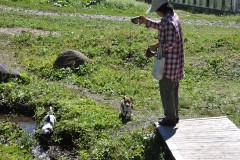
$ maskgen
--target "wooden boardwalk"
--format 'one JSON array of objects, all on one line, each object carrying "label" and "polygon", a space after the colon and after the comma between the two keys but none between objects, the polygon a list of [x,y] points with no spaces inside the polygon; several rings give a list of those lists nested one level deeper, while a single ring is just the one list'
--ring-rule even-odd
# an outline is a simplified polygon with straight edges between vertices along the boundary
[{"label": "wooden boardwalk", "polygon": [[176,127],[159,126],[156,122],[156,126],[160,134],[166,143],[169,149],[173,156],[177,160],[240,160],[240,129],[226,117],[222,117],[199,118],[195,119],[186,119],[180,120]]}]

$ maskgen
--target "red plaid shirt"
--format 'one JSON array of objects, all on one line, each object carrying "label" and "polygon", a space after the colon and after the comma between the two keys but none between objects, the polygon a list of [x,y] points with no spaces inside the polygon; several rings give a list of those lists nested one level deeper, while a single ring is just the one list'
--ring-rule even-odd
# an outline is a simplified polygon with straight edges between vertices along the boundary
[{"label": "red plaid shirt", "polygon": [[177,14],[172,15],[168,14],[168,15],[163,18],[162,18],[160,22],[156,22],[151,20],[147,20],[146,27],[151,27],[159,30],[158,35],[159,44],[161,45],[162,50],[165,55],[165,57],[164,76],[173,81],[178,81],[184,78],[184,69],[183,71],[184,66],[184,52],[183,39],[181,25],[179,18]]}]

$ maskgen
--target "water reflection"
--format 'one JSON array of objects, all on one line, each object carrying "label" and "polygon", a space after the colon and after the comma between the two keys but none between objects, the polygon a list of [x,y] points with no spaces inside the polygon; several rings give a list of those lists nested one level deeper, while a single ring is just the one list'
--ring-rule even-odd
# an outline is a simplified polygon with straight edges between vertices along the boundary
[{"label": "water reflection", "polygon": [[37,124],[35,122],[32,117],[28,117],[20,115],[14,115],[0,114],[0,122],[5,122],[3,121],[12,122],[18,124],[20,128],[22,128],[25,132],[30,134],[34,132],[37,128]]}]

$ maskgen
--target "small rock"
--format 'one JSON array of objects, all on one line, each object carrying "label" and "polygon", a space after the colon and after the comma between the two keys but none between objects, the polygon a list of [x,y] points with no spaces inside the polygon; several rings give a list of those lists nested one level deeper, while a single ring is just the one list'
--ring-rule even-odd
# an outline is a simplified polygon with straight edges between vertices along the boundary
[{"label": "small rock", "polygon": [[73,50],[68,50],[66,51],[65,51],[58,55],[57,59],[55,61],[53,66],[56,68],[66,68],[68,67],[74,69],[78,68],[79,66],[84,64],[86,62],[91,62],[91,60],[83,54],[77,51]]}]

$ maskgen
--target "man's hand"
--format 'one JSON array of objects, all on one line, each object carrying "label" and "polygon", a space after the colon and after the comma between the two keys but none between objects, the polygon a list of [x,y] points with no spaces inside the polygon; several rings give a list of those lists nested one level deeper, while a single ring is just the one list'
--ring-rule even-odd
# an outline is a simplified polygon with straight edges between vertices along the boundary
[{"label": "man's hand", "polygon": [[150,50],[154,52],[156,52],[159,46],[158,47],[159,43],[157,43],[155,44],[149,45]]}]

